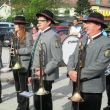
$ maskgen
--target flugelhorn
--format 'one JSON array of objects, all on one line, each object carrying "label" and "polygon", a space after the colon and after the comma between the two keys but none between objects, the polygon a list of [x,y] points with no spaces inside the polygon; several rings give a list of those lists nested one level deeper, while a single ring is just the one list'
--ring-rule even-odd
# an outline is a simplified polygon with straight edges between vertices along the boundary
[{"label": "flugelhorn", "polygon": [[[75,87],[73,85],[73,88],[75,88],[75,91],[73,89],[74,93],[73,91],[73,96],[68,99],[72,100],[74,102],[84,102],[84,100],[81,96],[80,91],[80,80],[81,68],[83,67],[82,60],[84,49],[84,45],[83,47],[82,42],[79,42],[79,48],[78,57],[78,61],[76,69],[77,73],[77,82],[75,83]],[[74,82],[73,81],[73,83],[74,83]]]}]

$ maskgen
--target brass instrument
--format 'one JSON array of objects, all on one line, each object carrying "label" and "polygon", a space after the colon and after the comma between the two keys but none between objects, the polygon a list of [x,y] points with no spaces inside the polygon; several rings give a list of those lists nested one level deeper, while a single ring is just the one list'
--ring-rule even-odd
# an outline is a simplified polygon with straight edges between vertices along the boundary
[{"label": "brass instrument", "polygon": [[[40,71],[40,76],[39,83],[39,87],[38,91],[33,94],[41,96],[40,97],[40,110],[42,110],[42,95],[45,95],[50,94],[48,93],[50,92],[45,90],[43,81],[42,77],[43,63],[43,44],[41,40],[40,42],[39,53],[39,57]],[[34,87],[33,79],[35,78],[35,74],[33,73],[36,73],[36,70],[33,70],[32,73],[32,79],[33,87],[31,88],[35,88]],[[34,90],[33,91],[34,93]]]},{"label": "brass instrument", "polygon": [[17,56],[16,51],[18,48],[18,38],[14,37],[16,38],[13,38],[14,51],[15,59],[16,62],[15,63],[12,69],[15,70],[21,69],[22,67],[20,63],[18,61],[18,54]]},{"label": "brass instrument", "polygon": [[[16,92],[21,92],[22,91],[21,88],[21,83],[19,73],[19,69],[23,68],[22,67],[20,63],[18,61],[18,56],[16,52],[17,49],[18,51],[18,42],[19,42],[17,37],[14,36],[12,39],[12,42],[11,51],[14,51],[14,55],[11,54],[10,59],[10,63],[11,67],[13,70],[14,74],[17,74],[19,82],[19,86],[20,86],[18,90],[17,91],[17,86],[16,88],[15,86]],[[14,82],[16,83],[15,79],[15,75],[14,78]],[[16,70],[17,73],[15,73]],[[14,85],[16,86],[16,84]]]},{"label": "brass instrument", "polygon": [[44,86],[42,77],[43,63],[43,45],[41,40],[40,42],[39,52],[39,56],[40,70],[40,74],[39,87],[38,91],[34,94],[39,95],[45,95],[49,93],[49,92],[44,89]]},{"label": "brass instrument", "polygon": [[[75,92],[74,90],[73,95],[73,96],[68,99],[71,100],[74,102],[78,102],[78,110],[79,110],[79,102],[84,102],[84,100],[81,96],[80,91],[80,80],[81,68],[83,67],[82,62],[82,61],[83,55],[82,57],[84,50],[84,48],[81,41],[79,44],[79,50],[78,57],[77,70],[76,69],[77,73],[77,82],[75,83],[75,87],[74,86],[73,84],[73,88],[75,88]],[[74,82],[73,81],[73,83],[74,83]]]}]

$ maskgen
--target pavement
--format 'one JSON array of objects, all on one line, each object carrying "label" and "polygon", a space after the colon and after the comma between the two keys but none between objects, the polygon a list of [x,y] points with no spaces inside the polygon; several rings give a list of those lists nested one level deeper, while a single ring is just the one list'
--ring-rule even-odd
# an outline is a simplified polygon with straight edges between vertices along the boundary
[{"label": "pavement", "polygon": [[[59,69],[60,71],[60,75],[59,79],[56,80],[53,84],[52,94],[53,106],[53,110],[71,110],[71,101],[67,98],[71,96],[71,89],[69,85],[69,78],[66,77],[67,69],[66,67],[61,67]],[[2,89],[2,97],[3,101],[0,105],[0,110],[16,110],[17,104],[17,100],[16,95],[15,88],[14,84],[8,84],[7,81],[8,79],[13,78],[12,71],[8,72],[1,72]],[[2,58],[3,64],[5,67],[8,63],[9,59],[9,53],[8,55],[9,51],[8,48],[4,47],[2,53]],[[107,106],[107,99],[106,92],[103,93],[103,94],[101,110],[103,110],[103,108]],[[30,110],[34,110],[33,101],[33,97],[30,97]],[[30,92],[32,92],[32,90],[31,85],[28,85],[29,87]]]}]

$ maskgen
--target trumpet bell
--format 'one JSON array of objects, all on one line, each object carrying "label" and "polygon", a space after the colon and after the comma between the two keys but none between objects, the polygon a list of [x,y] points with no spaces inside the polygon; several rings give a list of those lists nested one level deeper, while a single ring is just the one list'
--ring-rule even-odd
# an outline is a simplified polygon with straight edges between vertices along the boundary
[{"label": "trumpet bell", "polygon": [[34,94],[39,95],[45,95],[50,93],[43,88],[45,87],[40,87],[39,90]]},{"label": "trumpet bell", "polygon": [[18,63],[20,62],[16,62],[13,68],[12,67],[13,70],[20,69],[23,67]]},{"label": "trumpet bell", "polygon": [[75,94],[71,97],[67,99],[74,101],[72,102],[84,102],[83,97],[82,99],[81,95],[77,92],[75,93],[73,93]]}]

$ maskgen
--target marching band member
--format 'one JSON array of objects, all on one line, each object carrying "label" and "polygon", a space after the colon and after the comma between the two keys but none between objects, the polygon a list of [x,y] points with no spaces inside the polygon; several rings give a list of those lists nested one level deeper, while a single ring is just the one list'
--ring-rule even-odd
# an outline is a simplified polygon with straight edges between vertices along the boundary
[{"label": "marching band member", "polygon": [[[0,71],[0,103],[2,103],[2,97],[1,99],[2,90],[1,77],[1,69]],[[1,49],[0,52],[1,50],[0,55],[0,69],[3,67],[1,55],[2,55],[2,44],[0,48]],[[1,42],[0,41],[0,43],[1,43]]]},{"label": "marching band member", "polygon": [[106,86],[107,98],[107,107],[106,107],[102,110],[110,110],[110,62],[105,72],[106,78]]},{"label": "marching band member", "polygon": [[[14,44],[14,40],[13,42],[13,46],[16,45],[17,45],[16,53],[18,56],[18,62],[20,62],[22,66],[23,67],[18,70],[13,70],[14,80],[15,86],[17,93],[17,98],[18,106],[16,110],[29,110],[29,99],[25,97],[20,95],[18,91],[22,92],[23,91],[28,91],[28,81],[27,83],[28,79],[27,81],[28,77],[28,67],[30,59],[31,50],[32,44],[33,39],[31,34],[27,31],[26,26],[27,22],[26,22],[24,17],[22,16],[16,16],[14,20],[14,38],[15,36],[18,40],[18,45],[16,44]],[[15,52],[13,49],[11,53],[15,54]],[[16,62],[17,61],[13,62],[16,63]],[[14,67],[14,64],[13,65]]]},{"label": "marching band member", "polygon": [[[103,36],[102,31],[102,29],[106,28],[108,26],[104,24],[104,17],[102,14],[95,12],[93,13],[91,13],[87,19],[88,20],[83,20],[83,22],[86,22],[86,31],[88,35],[88,37],[84,37],[81,39],[80,39],[85,47],[85,51],[83,55],[83,68],[81,69],[80,80],[80,93],[82,97],[84,100],[84,102],[79,102],[79,109],[82,110],[99,110],[101,109],[102,93],[104,92],[105,88],[105,74],[104,72],[110,60],[110,54],[109,56],[110,50],[110,39],[107,37]],[[75,51],[70,57],[69,60],[67,67],[68,75],[73,82],[76,82],[77,80],[77,72],[75,69],[77,65],[78,59],[78,44]],[[74,109],[76,105],[76,103],[74,102],[72,102],[72,108]]]},{"label": "marching band member", "polygon": [[69,31],[69,35],[78,37],[79,39],[81,35],[80,33],[81,29],[81,28],[82,27],[78,26],[78,22],[79,22],[78,18],[75,18],[73,21],[73,26],[71,26]]},{"label": "marching band member", "polygon": [[[38,18],[38,22],[39,26],[38,27],[41,31],[42,29],[42,34],[39,34],[37,37],[37,39],[34,44],[33,47],[31,55],[32,56],[31,63],[32,64],[31,68],[32,70],[34,69],[36,70],[35,74],[38,78],[35,79],[33,83],[34,83],[34,92],[38,91],[39,87],[39,83],[40,83],[38,79],[39,79],[40,75],[39,53],[39,49],[40,41],[42,41],[43,45],[43,55],[44,59],[43,60],[44,66],[42,71],[44,87],[46,91],[49,91],[49,94],[40,96],[43,97],[42,98],[42,101],[40,99],[40,97],[39,95],[34,95],[34,106],[36,110],[41,110],[40,106],[42,105],[42,109],[43,110],[53,110],[52,105],[52,96],[51,92],[52,88],[52,83],[53,83],[55,79],[59,78],[59,63],[62,59],[62,54],[60,38],[58,34],[53,31],[50,27],[51,24],[55,24],[54,19],[53,21],[54,16],[52,12],[48,10],[45,10],[41,13],[37,13],[36,15]],[[29,83],[31,83],[32,79],[32,77],[29,77],[28,80]],[[43,103],[41,104],[40,105],[40,101]]]},{"label": "marching band member", "polygon": [[1,99],[2,90],[1,79],[1,72],[0,74],[0,103],[2,103],[2,97]]}]

